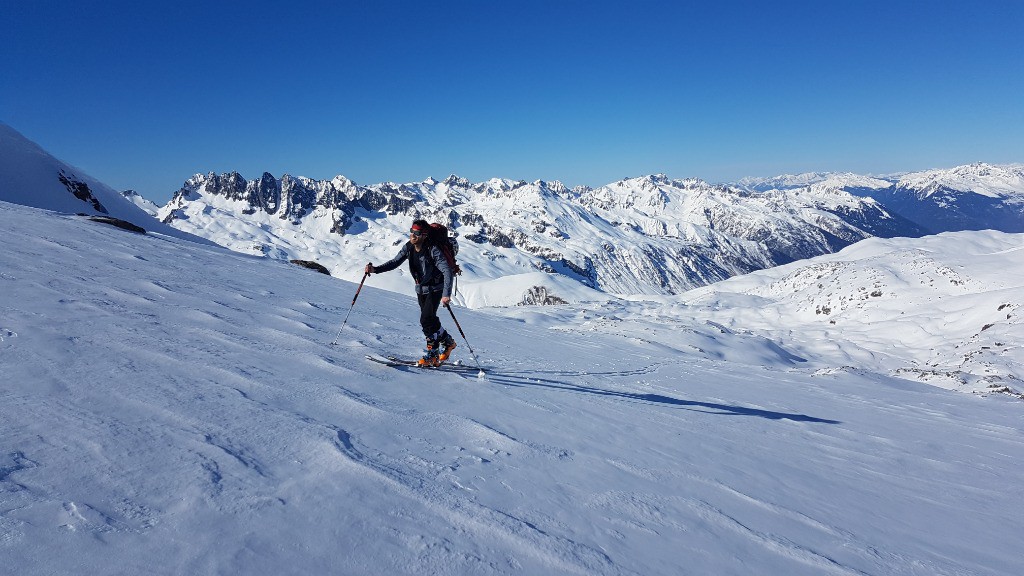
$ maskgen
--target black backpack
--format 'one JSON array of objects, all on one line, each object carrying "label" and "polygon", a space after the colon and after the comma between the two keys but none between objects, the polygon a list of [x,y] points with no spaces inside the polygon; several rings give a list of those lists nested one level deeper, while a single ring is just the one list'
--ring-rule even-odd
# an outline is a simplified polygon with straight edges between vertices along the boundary
[{"label": "black backpack", "polygon": [[438,247],[444,255],[452,271],[453,275],[461,275],[461,269],[457,263],[456,258],[459,248],[457,240],[449,235],[449,231],[447,227],[440,223],[431,223],[428,232],[427,240],[429,245],[434,245]]}]

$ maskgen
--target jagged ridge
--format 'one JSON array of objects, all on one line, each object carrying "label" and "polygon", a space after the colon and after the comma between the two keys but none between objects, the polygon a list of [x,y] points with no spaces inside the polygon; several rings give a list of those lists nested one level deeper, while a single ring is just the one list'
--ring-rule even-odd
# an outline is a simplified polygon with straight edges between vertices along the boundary
[{"label": "jagged ridge", "polygon": [[[464,239],[461,257],[476,276],[491,278],[537,270],[569,276],[592,288],[620,294],[672,294],[740,274],[833,251],[870,236],[919,235],[922,230],[868,198],[859,198],[843,190],[816,188],[762,192],[730,186],[713,185],[698,179],[675,180],[663,175],[627,179],[598,188],[568,188],[558,182],[494,179],[475,184],[457,176],[408,184],[385,183],[362,187],[343,177],[323,181],[285,175],[278,179],[267,173],[252,182],[234,173],[194,175],[160,212],[163,221],[210,238],[235,249],[277,257],[336,260],[330,269],[344,268],[357,252],[344,248],[348,236],[364,238],[372,245],[392,246],[403,239],[408,222],[419,217],[441,221]],[[222,233],[211,237],[211,218],[228,218],[260,225],[265,240],[255,245],[248,226],[221,226]]]}]

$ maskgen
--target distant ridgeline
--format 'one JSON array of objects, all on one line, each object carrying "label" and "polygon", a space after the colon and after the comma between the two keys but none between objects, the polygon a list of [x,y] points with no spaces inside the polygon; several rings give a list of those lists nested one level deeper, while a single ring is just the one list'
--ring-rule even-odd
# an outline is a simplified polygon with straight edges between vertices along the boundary
[{"label": "distant ridgeline", "polygon": [[891,212],[902,216],[918,225],[928,234],[952,231],[989,229],[1015,233],[1024,232],[1024,164],[997,166],[980,162],[945,170],[933,170],[882,177],[872,177],[849,174],[808,174],[761,179],[746,179],[739,185],[754,191],[833,188],[859,196],[873,198]]},{"label": "distant ridgeline", "polygon": [[[483,274],[492,267],[496,276],[538,271],[566,275],[592,288],[618,294],[672,294],[748,272],[832,252],[869,237],[920,236],[940,231],[991,228],[1013,232],[1024,232],[1024,167],[979,165],[881,178],[844,174],[810,174],[744,181],[733,185],[713,185],[698,179],[678,180],[659,175],[626,179],[598,188],[568,188],[557,182],[493,179],[475,184],[457,176],[408,184],[383,183],[363,187],[341,176],[327,180],[265,174],[250,182],[237,173],[197,175],[188,181],[158,213],[164,222],[202,236],[209,218],[259,222],[261,227],[287,229],[289,237],[306,235],[311,241],[358,237],[372,229],[393,243],[401,242],[412,218],[444,222],[462,240],[460,258]],[[297,249],[283,245],[262,251],[289,258],[308,258]],[[340,259],[355,258],[356,254],[337,252]],[[224,235],[233,227],[222,225]]]}]

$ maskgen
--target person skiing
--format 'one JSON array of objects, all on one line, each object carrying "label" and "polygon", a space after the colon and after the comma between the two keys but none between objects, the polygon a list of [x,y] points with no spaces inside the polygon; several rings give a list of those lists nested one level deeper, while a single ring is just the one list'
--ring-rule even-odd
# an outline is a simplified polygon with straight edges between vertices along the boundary
[{"label": "person skiing", "polygon": [[411,224],[410,239],[393,259],[378,266],[367,264],[365,274],[383,273],[393,270],[409,259],[411,273],[416,283],[415,289],[421,311],[420,322],[426,341],[426,352],[418,362],[419,366],[438,366],[449,358],[457,342],[443,327],[437,313],[440,305],[449,306],[453,280],[453,271],[441,249],[429,241],[430,226],[427,221],[418,219]]}]

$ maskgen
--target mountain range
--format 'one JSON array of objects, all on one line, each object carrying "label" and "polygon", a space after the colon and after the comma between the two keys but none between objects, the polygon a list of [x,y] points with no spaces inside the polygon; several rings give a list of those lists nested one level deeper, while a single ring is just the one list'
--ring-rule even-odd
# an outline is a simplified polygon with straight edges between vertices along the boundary
[{"label": "mountain range", "polygon": [[[266,174],[248,181],[238,173],[195,175],[156,213],[163,222],[241,252],[318,261],[339,276],[357,280],[365,255],[377,262],[388,259],[404,239],[407,226],[416,217],[444,223],[457,236],[468,273],[463,283],[465,302],[482,301],[480,282],[523,275],[533,282],[538,271],[549,276],[541,287],[557,295],[567,278],[597,291],[614,294],[675,294],[741,274],[833,252],[869,237],[920,237],[933,232],[990,228],[1010,232],[1024,231],[1024,166],[975,165],[883,178],[845,174],[812,174],[748,180],[726,185],[654,175],[626,179],[597,188],[568,188],[558,182],[493,179],[475,184],[457,176],[414,183],[361,186],[341,176],[328,180]],[[525,291],[521,300],[500,302],[509,305],[530,299]]]},{"label": "mountain range", "polygon": [[1008,232],[1024,232],[1024,164],[999,166],[982,163],[975,163],[950,169],[913,172],[882,177],[863,176],[846,173],[816,173],[760,179],[745,179],[738,184],[746,189],[758,191],[802,189],[815,187],[842,190],[858,196],[874,198],[888,210],[920,225],[928,234],[949,231],[993,229]]},{"label": "mountain range", "polygon": [[[456,176],[413,183],[360,185],[342,176],[327,180],[265,173],[250,181],[237,172],[197,174],[186,181],[167,204],[160,207],[132,191],[118,193],[50,155],[11,128],[0,123],[0,178],[11,201],[54,210],[115,217],[159,233],[205,239],[239,252],[278,259],[316,262],[338,277],[358,281],[366,261],[380,263],[395,255],[413,218],[445,223],[459,242],[463,271],[455,301],[470,306],[585,301],[613,295],[672,295],[746,273],[830,253],[870,237],[918,237],[941,231],[992,229],[1007,232],[1024,232],[1024,164],[997,166],[979,163],[949,169],[881,176],[840,173],[815,173],[746,179],[730,184],[713,184],[696,178],[674,179],[662,174],[628,178],[600,187],[567,187],[558,182],[495,179],[474,183]],[[411,283],[402,270],[378,279],[379,284],[394,291],[408,291]],[[45,182],[47,194],[25,182]]]}]

